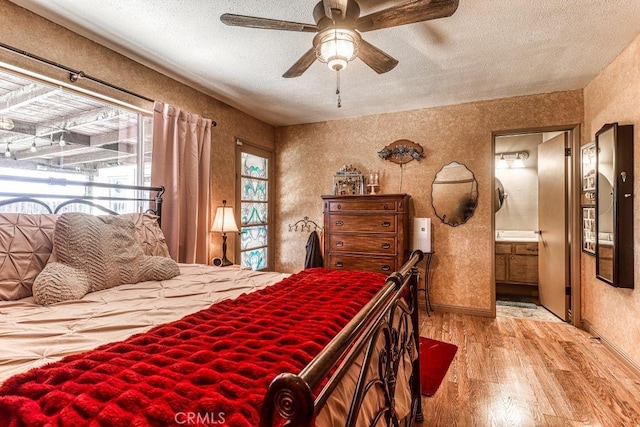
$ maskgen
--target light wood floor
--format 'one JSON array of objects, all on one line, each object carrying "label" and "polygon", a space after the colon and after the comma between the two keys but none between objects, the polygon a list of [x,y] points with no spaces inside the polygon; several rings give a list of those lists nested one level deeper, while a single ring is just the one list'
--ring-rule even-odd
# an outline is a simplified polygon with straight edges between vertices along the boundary
[{"label": "light wood floor", "polygon": [[456,344],[459,348],[446,376],[436,394],[431,397],[423,397],[424,426],[604,426],[620,427],[640,426],[640,379],[597,340],[584,331],[564,323],[503,317],[493,319],[437,312],[428,317],[421,316],[421,335]]}]

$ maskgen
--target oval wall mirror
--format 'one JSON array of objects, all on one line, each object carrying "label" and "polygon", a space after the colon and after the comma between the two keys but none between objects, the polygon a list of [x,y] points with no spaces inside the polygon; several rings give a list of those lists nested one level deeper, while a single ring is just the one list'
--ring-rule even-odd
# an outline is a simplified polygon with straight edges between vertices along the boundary
[{"label": "oval wall mirror", "polygon": [[452,162],[442,167],[443,168],[437,173],[432,185],[432,204],[436,214],[445,224],[455,227],[465,223],[473,214],[477,206],[478,194],[478,184],[473,173],[463,164],[456,162]]}]

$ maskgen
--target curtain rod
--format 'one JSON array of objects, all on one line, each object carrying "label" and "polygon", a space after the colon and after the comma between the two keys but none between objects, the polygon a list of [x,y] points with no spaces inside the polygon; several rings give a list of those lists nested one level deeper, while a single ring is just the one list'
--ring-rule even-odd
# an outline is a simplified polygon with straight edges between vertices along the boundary
[{"label": "curtain rod", "polygon": [[0,42],[0,47],[23,56],[33,59],[46,64],[63,70],[69,73],[69,78],[71,82],[75,82],[81,79],[86,79],[136,97],[150,102],[154,102],[154,100],[121,87],[107,82],[82,72],[63,65],[39,56]]},{"label": "curtain rod", "polygon": [[[82,72],[39,56],[0,42],[0,48],[1,48],[38,61],[63,70],[69,73],[69,77],[70,81],[75,83],[80,79],[87,79],[99,84],[119,91],[146,101],[154,103],[156,101],[149,98],[131,91],[86,74]],[[217,122],[211,119],[211,127],[217,127]]]}]

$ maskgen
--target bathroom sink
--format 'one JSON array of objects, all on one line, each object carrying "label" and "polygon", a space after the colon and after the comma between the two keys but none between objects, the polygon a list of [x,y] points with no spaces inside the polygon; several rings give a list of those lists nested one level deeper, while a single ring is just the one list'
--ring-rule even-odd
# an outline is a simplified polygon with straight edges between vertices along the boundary
[{"label": "bathroom sink", "polygon": [[509,242],[538,242],[538,238],[537,237],[533,238],[529,237],[502,237],[500,238],[496,238],[496,241]]},{"label": "bathroom sink", "polygon": [[505,242],[538,242],[538,235],[534,231],[520,230],[497,230],[495,240]]}]

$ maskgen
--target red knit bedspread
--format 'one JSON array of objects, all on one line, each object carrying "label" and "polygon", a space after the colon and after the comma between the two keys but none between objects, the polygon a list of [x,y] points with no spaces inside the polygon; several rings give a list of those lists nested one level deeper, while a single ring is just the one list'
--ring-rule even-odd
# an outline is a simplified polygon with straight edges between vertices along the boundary
[{"label": "red knit bedspread", "polygon": [[271,380],[281,372],[299,373],[383,285],[385,276],[377,273],[333,271],[317,268],[303,271],[263,290],[241,296],[235,300],[224,301],[174,322],[162,325],[121,342],[107,344],[89,352],[75,355],[9,379],[0,387],[0,426],[39,426],[50,425],[73,426],[147,426],[194,425],[257,426],[263,397]]}]

